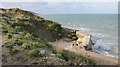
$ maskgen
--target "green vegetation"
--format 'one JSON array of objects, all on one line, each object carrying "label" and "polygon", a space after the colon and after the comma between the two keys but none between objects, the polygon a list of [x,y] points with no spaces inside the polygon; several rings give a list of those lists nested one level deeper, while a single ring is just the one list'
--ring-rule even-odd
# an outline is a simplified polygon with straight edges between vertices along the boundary
[{"label": "green vegetation", "polygon": [[2,32],[5,33],[9,33],[7,32],[12,30],[12,29],[10,25],[2,24]]},{"label": "green vegetation", "polygon": [[25,39],[33,39],[33,36],[29,33],[25,33],[27,34],[22,37]]},{"label": "green vegetation", "polygon": [[10,53],[12,54],[17,53],[20,51],[17,49],[10,49]]},{"label": "green vegetation", "polygon": [[13,45],[9,45],[11,44],[5,46],[8,48],[11,49],[13,48]]},{"label": "green vegetation", "polygon": [[54,22],[50,24],[49,25],[50,30],[52,30],[56,32],[60,32],[61,30],[61,25],[55,22]]},{"label": "green vegetation", "polygon": [[20,45],[21,45],[25,42],[23,40],[19,38],[15,38],[13,41],[13,44]]},{"label": "green vegetation", "polygon": [[[17,8],[13,8],[15,9],[5,9],[3,10],[5,11],[1,12],[2,16],[0,20],[1,22],[2,20],[2,26],[3,38],[4,42],[3,40],[4,45],[2,46],[3,50],[3,55],[7,56],[8,57],[7,59],[5,58],[3,59],[4,64],[9,64],[9,62],[11,62],[19,64],[19,62],[27,62],[27,64],[34,64],[45,63],[47,65],[46,61],[48,60],[49,63],[49,59],[45,58],[46,59],[40,58],[39,57],[39,56],[41,57],[46,56],[51,57],[52,50],[55,50],[51,47],[53,46],[45,43],[52,42],[63,37],[64,31],[60,24],[59,23],[48,20],[46,20],[43,18],[35,15],[31,12],[25,11],[26,10],[21,10]],[[94,65],[94,63],[90,60],[85,57],[81,56],[78,56],[73,54],[69,52],[63,51],[64,52],[55,55],[56,56],[60,59],[56,59],[56,57],[55,58],[54,60],[58,61],[58,65],[60,62],[60,64],[65,63],[60,60],[61,59],[64,60],[65,60],[66,64],[75,63],[79,64],[80,63],[84,63]],[[38,57],[38,58],[34,58],[34,57]],[[40,61],[36,61],[36,59],[38,60]],[[53,62],[51,59],[50,62],[52,61]],[[77,38],[72,38],[75,39]],[[18,53],[20,54],[15,54]],[[29,62],[32,61],[34,62]],[[44,59],[44,63],[43,61]],[[54,57],[54,54],[53,56]],[[28,57],[29,56],[31,57]],[[11,59],[8,59],[9,58]]]},{"label": "green vegetation", "polygon": [[13,36],[13,34],[11,33],[7,33],[6,37],[9,39],[11,39]]},{"label": "green vegetation", "polygon": [[[95,65],[95,63],[89,59],[83,56],[79,56],[67,51],[63,51],[62,53],[58,54],[56,54],[57,57],[64,60],[69,62],[76,63],[79,65],[79,62],[86,63],[88,65]],[[77,58],[77,63],[76,61]]]},{"label": "green vegetation", "polygon": [[28,43],[23,43],[22,47],[25,48],[30,48],[28,49],[33,48],[39,48],[46,47],[46,44],[38,42],[30,42]]},{"label": "green vegetation", "polygon": [[56,22],[52,22],[54,23],[50,23],[48,26],[49,28],[48,29],[53,31],[54,33],[54,37],[58,39],[62,37],[63,35],[63,31],[61,26],[62,25]]},{"label": "green vegetation", "polygon": [[28,53],[29,56],[35,57],[39,56],[40,52],[40,50],[36,49],[32,49],[34,50],[30,50]]},{"label": "green vegetation", "polygon": [[19,30],[20,32],[21,27],[22,26],[15,26],[14,31],[18,32]]},{"label": "green vegetation", "polygon": [[61,54],[56,54],[57,57],[61,59],[65,60],[64,56]]},{"label": "green vegetation", "polygon": [[2,29],[4,30],[9,28],[8,27],[4,25],[2,25]]},{"label": "green vegetation", "polygon": [[35,61],[30,64],[37,64],[39,63]]}]

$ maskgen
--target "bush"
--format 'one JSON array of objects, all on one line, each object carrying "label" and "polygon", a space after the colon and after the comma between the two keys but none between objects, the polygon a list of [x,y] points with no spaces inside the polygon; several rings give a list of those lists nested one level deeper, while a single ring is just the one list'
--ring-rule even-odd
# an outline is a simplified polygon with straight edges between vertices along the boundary
[{"label": "bush", "polygon": [[13,53],[18,53],[20,51],[17,49],[10,49],[10,53],[15,54]]},{"label": "bush", "polygon": [[35,50],[30,50],[28,53],[29,56],[35,57],[39,56],[40,52],[40,50],[34,49]]},{"label": "bush", "polygon": [[62,54],[58,54],[54,55],[61,59],[65,60],[65,59]]},{"label": "bush", "polygon": [[46,47],[46,44],[41,43],[37,42],[31,42],[27,43],[23,43],[22,46],[24,48],[29,48],[27,47],[32,48],[37,48]]},{"label": "bush", "polygon": [[3,25],[2,24],[2,29],[7,29],[7,26]]},{"label": "bush", "polygon": [[[67,51],[63,51],[61,54],[61,55],[65,61],[69,61],[73,63],[77,63],[80,64],[78,63],[83,63],[89,65],[95,65],[95,63],[91,60],[86,57],[82,56],[75,55],[74,53]],[[76,61],[77,59],[77,62]]]},{"label": "bush", "polygon": [[14,31],[18,32],[19,30],[20,32],[21,27],[19,26],[15,26]]},{"label": "bush", "polygon": [[7,35],[6,35],[8,39],[10,39],[14,36],[13,35],[12,33],[7,33]]},{"label": "bush", "polygon": [[63,35],[63,31],[61,25],[55,22],[52,23],[48,25],[48,29],[54,31],[54,38],[58,39],[62,37]]},{"label": "bush", "polygon": [[15,38],[13,41],[13,44],[21,45],[25,42],[19,38]]},{"label": "bush", "polygon": [[30,64],[37,64],[39,63],[35,61]]},{"label": "bush", "polygon": [[55,22],[52,23],[48,25],[51,31],[52,30],[56,32],[60,32],[61,28],[61,25]]},{"label": "bush", "polygon": [[10,31],[14,29],[10,26],[8,25],[2,25],[3,32],[4,31]]},{"label": "bush", "polygon": [[46,47],[46,44],[37,42],[34,42],[30,44],[34,47],[42,48],[40,47]]},{"label": "bush", "polygon": [[6,47],[10,49],[14,48],[13,47],[13,45],[7,45]]},{"label": "bush", "polygon": [[33,37],[30,33],[26,33],[26,35],[22,37],[25,39],[33,39]]},{"label": "bush", "polygon": [[22,46],[23,48],[27,48],[28,45],[29,47],[28,43],[23,43]]}]

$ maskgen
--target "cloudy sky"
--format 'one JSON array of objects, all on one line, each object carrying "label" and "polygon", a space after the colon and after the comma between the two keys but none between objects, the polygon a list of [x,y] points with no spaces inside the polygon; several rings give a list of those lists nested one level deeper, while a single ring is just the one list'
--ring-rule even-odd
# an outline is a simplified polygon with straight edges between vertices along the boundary
[{"label": "cloudy sky", "polygon": [[117,14],[118,12],[118,3],[116,2],[1,2],[0,7],[3,8],[19,8],[35,12],[41,14]]}]

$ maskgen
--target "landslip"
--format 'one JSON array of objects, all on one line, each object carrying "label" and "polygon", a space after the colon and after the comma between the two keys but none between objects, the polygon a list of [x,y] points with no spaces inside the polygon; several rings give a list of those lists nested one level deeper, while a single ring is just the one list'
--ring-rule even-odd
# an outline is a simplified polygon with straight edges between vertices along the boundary
[{"label": "landslip", "polygon": [[17,8],[6,9],[0,8],[0,12],[1,16],[0,22],[2,26],[1,29],[2,27],[1,33],[2,31],[2,58],[3,56],[2,62],[3,66],[12,65],[94,65],[92,66],[99,65],[118,65],[118,60],[114,58],[101,55],[96,53],[92,51],[91,46],[95,44],[95,43],[92,42],[91,39],[92,36],[88,34],[80,32],[80,31],[61,27],[61,24],[58,23],[50,20],[47,20],[39,16],[35,13]]}]

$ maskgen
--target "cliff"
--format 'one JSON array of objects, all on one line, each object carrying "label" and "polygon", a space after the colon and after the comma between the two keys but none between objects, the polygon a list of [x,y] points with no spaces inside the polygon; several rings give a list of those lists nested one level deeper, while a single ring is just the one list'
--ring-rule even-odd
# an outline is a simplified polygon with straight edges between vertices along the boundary
[{"label": "cliff", "polygon": [[58,23],[50,20],[47,20],[39,16],[35,15],[36,14],[29,11],[23,10],[22,10],[18,8],[6,9],[0,8],[0,12],[1,16],[0,22],[2,26],[2,30],[1,30],[3,35],[2,36],[3,39],[2,40],[3,45],[2,46],[2,53],[3,61],[2,59],[3,65],[32,65],[30,64],[35,65],[95,65],[94,62],[83,56],[74,55],[68,52],[59,53],[55,53],[54,50],[54,48],[48,43],[51,42],[57,41],[62,38],[63,38],[69,33],[71,33],[68,31],[72,31],[61,27],[61,24]]},{"label": "cliff", "polygon": [[3,60],[2,58],[3,65],[44,65],[85,65],[90,65],[95,66],[95,64],[100,65],[116,65],[118,64],[118,60],[110,57],[103,56],[94,52],[89,51],[87,50],[91,50],[91,46],[95,44],[90,40],[91,36],[88,34],[82,33],[78,31],[66,28],[61,27],[61,24],[58,23],[50,20],[46,20],[46,19],[41,17],[36,14],[29,11],[19,9],[19,8],[6,9],[0,8],[0,14],[1,14],[0,18],[0,23],[2,26],[2,44],[3,42],[2,49],[2,54]]}]

